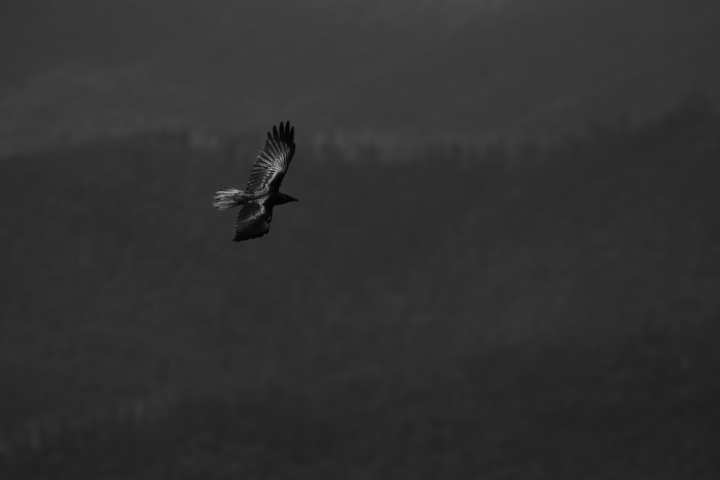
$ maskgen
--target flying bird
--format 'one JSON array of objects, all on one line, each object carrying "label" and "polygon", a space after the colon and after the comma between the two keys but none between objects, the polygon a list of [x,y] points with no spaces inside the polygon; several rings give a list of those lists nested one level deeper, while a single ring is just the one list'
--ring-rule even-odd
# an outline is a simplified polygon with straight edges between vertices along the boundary
[{"label": "flying bird", "polygon": [[274,206],[298,200],[288,195],[279,192],[279,188],[295,152],[294,133],[294,127],[291,128],[289,122],[281,123],[278,128],[273,125],[272,134],[268,131],[268,136],[263,149],[259,154],[253,166],[249,181],[244,191],[230,187],[226,187],[216,192],[213,205],[222,211],[235,206],[241,206],[235,225],[235,235],[233,240],[237,242],[261,237],[268,233]]}]

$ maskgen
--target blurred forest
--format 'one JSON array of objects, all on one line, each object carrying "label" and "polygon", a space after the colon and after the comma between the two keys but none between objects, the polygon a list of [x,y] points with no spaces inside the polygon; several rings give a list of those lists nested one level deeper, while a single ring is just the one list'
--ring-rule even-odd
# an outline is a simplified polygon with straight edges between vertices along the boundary
[{"label": "blurred forest", "polygon": [[[720,33],[720,2],[713,0],[396,0],[387,2],[350,0],[113,0],[4,0],[0,6],[0,216],[0,480],[239,479],[720,479],[720,294]],[[244,185],[268,128],[288,119],[296,126],[298,150],[282,189],[301,201],[277,208],[269,236],[239,244],[231,242],[236,211],[219,212],[210,205],[216,188]]]},{"label": "blurred forest", "polygon": [[527,144],[511,153],[500,142],[474,152],[433,150],[409,163],[369,158],[344,159],[342,150],[308,153],[300,146],[283,188],[301,201],[277,210],[269,236],[240,244],[231,242],[234,213],[214,211],[209,200],[215,188],[247,175],[260,139],[238,136],[209,148],[194,148],[189,134],[165,131],[6,158],[0,164],[0,192],[3,204],[0,363],[0,478],[53,478],[715,478],[720,471],[720,405],[719,297],[720,251],[720,117],[706,100],[695,95],[660,120],[635,127],[594,127],[593,132],[549,145]]}]

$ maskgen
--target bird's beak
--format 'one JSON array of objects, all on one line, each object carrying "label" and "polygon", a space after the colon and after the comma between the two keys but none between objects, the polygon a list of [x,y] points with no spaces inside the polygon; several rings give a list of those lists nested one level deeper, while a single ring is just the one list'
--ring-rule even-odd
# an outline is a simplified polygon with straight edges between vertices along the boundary
[{"label": "bird's beak", "polygon": [[294,202],[300,201],[298,199],[291,197],[291,201],[296,201]]}]

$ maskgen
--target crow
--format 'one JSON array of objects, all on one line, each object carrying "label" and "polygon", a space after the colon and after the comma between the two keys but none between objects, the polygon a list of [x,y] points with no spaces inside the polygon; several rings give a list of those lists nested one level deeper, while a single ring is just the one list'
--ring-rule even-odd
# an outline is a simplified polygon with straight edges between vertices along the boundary
[{"label": "crow", "polygon": [[278,129],[273,125],[272,136],[268,131],[268,138],[263,149],[259,154],[253,166],[249,181],[245,191],[230,187],[225,187],[215,193],[213,205],[222,211],[235,206],[242,206],[237,218],[235,226],[235,235],[233,241],[237,242],[260,237],[268,233],[274,206],[298,200],[288,195],[280,193],[279,188],[295,152],[294,130],[288,122],[280,124]]}]

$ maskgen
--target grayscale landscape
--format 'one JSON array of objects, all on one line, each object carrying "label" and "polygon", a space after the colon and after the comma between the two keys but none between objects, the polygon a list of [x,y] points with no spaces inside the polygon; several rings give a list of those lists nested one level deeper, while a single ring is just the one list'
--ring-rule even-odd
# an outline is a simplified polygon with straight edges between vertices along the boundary
[{"label": "grayscale landscape", "polygon": [[[0,479],[716,479],[720,473],[720,241],[720,3],[712,0],[576,0],[322,1],[138,0],[42,2],[4,1],[0,13],[0,195],[3,207],[0,237]],[[288,119],[296,129],[297,150],[282,188],[300,201],[276,209],[268,236],[232,243],[236,209],[219,213],[211,204],[214,191],[229,184],[243,188],[268,130]]]}]

